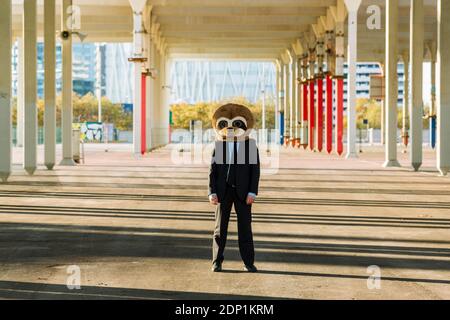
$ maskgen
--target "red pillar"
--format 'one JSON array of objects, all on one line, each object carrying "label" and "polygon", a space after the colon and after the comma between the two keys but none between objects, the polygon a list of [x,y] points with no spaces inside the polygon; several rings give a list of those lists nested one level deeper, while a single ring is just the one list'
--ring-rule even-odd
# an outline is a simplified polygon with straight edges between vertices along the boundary
[{"label": "red pillar", "polygon": [[[302,84],[303,92],[303,117],[302,115],[303,121],[304,123],[308,123],[308,86],[307,82],[305,82]],[[304,149],[306,149],[308,145],[308,140],[306,137],[302,143],[304,147]]]},{"label": "red pillar", "polygon": [[315,80],[311,78],[309,85],[310,85],[309,96],[310,100],[309,105],[309,145],[311,150],[314,150],[314,143],[315,115],[315,109],[314,111],[315,103]]},{"label": "red pillar", "polygon": [[337,151],[338,155],[342,155],[343,151],[343,137],[344,117],[343,96],[344,92],[343,88],[344,86],[344,82],[343,78],[338,78],[337,81],[337,99],[336,122],[336,139]]},{"label": "red pillar", "polygon": [[317,83],[318,87],[317,108],[317,123],[318,121],[317,130],[317,148],[319,152],[321,152],[323,148],[323,78],[318,78]]},{"label": "red pillar", "polygon": [[142,73],[141,76],[141,155],[145,154],[146,148],[146,74]]},{"label": "red pillar", "polygon": [[326,148],[329,155],[332,151],[332,139],[333,117],[333,84],[332,79],[330,74],[327,74],[326,79]]}]

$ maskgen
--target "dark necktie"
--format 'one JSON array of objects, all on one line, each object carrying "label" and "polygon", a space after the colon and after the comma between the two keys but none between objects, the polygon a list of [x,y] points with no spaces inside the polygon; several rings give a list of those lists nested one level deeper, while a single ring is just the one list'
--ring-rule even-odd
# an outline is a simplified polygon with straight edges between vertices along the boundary
[{"label": "dark necktie", "polygon": [[229,159],[227,180],[227,184],[233,186],[237,185],[236,184],[236,163],[237,157],[236,142],[234,142],[233,147],[234,148],[233,151],[232,155],[233,159]]}]

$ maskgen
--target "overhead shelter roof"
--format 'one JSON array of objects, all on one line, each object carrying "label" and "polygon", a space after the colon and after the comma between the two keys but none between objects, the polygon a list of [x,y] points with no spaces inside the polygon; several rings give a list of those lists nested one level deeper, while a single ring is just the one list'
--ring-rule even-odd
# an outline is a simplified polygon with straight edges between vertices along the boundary
[{"label": "overhead shelter roof", "polygon": [[[321,16],[326,16],[329,8],[337,5],[337,0],[147,0],[147,7],[151,9],[153,30],[157,31],[159,44],[173,58],[245,59],[276,59],[306,33],[312,33],[312,25],[317,23]],[[133,38],[133,14],[129,0],[73,0],[73,4],[81,8],[81,31],[89,36],[84,41],[93,42],[131,42]],[[385,0],[363,0],[358,15],[358,61],[379,61],[384,58],[385,38]],[[399,53],[409,49],[410,0],[400,0],[399,19]],[[425,0],[425,42],[431,41],[436,38],[436,1]],[[371,30],[367,29],[368,6],[379,5],[382,15],[380,30]],[[15,36],[20,36],[22,23],[21,6],[22,0],[13,0],[13,30]],[[41,36],[43,27],[43,0],[39,0],[38,30]],[[58,8],[57,28],[60,28],[59,9],[60,1],[57,0]]]}]

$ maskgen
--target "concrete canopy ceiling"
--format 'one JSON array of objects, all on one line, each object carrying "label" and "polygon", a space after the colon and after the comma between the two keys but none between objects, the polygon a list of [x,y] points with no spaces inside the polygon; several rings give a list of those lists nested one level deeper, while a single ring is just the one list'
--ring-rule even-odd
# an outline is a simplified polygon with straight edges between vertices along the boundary
[{"label": "concrete canopy ceiling", "polygon": [[[158,41],[165,43],[163,47],[168,55],[174,58],[245,59],[258,59],[269,60],[278,58],[287,49],[292,49],[292,45],[306,32],[312,32],[311,25],[317,23],[319,17],[326,16],[328,7],[337,5],[337,0],[147,0],[147,6],[151,7],[152,23],[158,34]],[[88,34],[87,42],[132,42],[133,15],[129,0],[73,0],[73,4],[81,7],[81,32]],[[358,15],[358,61],[380,61],[384,58],[385,38],[385,0],[363,0]],[[399,0],[399,53],[409,49],[409,16],[410,0]],[[436,0],[425,0],[425,44],[436,38]],[[377,30],[369,30],[366,25],[368,15],[367,10],[372,4],[381,7],[381,28]],[[13,0],[13,31],[15,36],[21,36],[22,14],[22,0]],[[38,0],[38,31],[42,35],[43,23],[43,0]],[[57,0],[57,11],[59,16],[60,1]],[[60,29],[59,17],[57,29]]]}]

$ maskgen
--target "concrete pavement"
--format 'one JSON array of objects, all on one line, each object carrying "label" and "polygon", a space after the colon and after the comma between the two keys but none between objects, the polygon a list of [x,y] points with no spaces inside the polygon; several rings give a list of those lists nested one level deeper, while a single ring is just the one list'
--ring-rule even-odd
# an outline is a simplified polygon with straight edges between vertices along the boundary
[{"label": "concrete pavement", "polygon": [[[0,184],[0,298],[96,299],[109,298],[218,299],[243,298],[370,299],[450,299],[450,179],[436,176],[432,151],[425,151],[424,172],[416,173],[407,168],[382,169],[383,155],[381,148],[366,148],[360,159],[352,160],[300,150],[282,149],[278,174],[263,176],[258,200],[254,207],[253,223],[258,274],[243,273],[237,245],[236,218],[232,217],[223,273],[210,273],[211,241],[214,221],[213,209],[206,199],[207,168],[203,165],[174,166],[170,161],[171,147],[160,149],[140,159],[134,159],[126,147],[113,147],[106,153],[98,146],[87,146],[86,164],[75,167],[56,167],[54,171],[46,171],[42,165],[33,177],[28,176],[17,164],[8,184]],[[80,266],[81,290],[69,290],[66,285],[69,276],[67,268],[71,265]],[[367,267],[377,265],[381,272],[381,288],[370,290],[367,285],[369,275]],[[15,149],[14,162],[20,162],[20,150]],[[401,154],[399,161],[407,165],[407,155]]]}]

